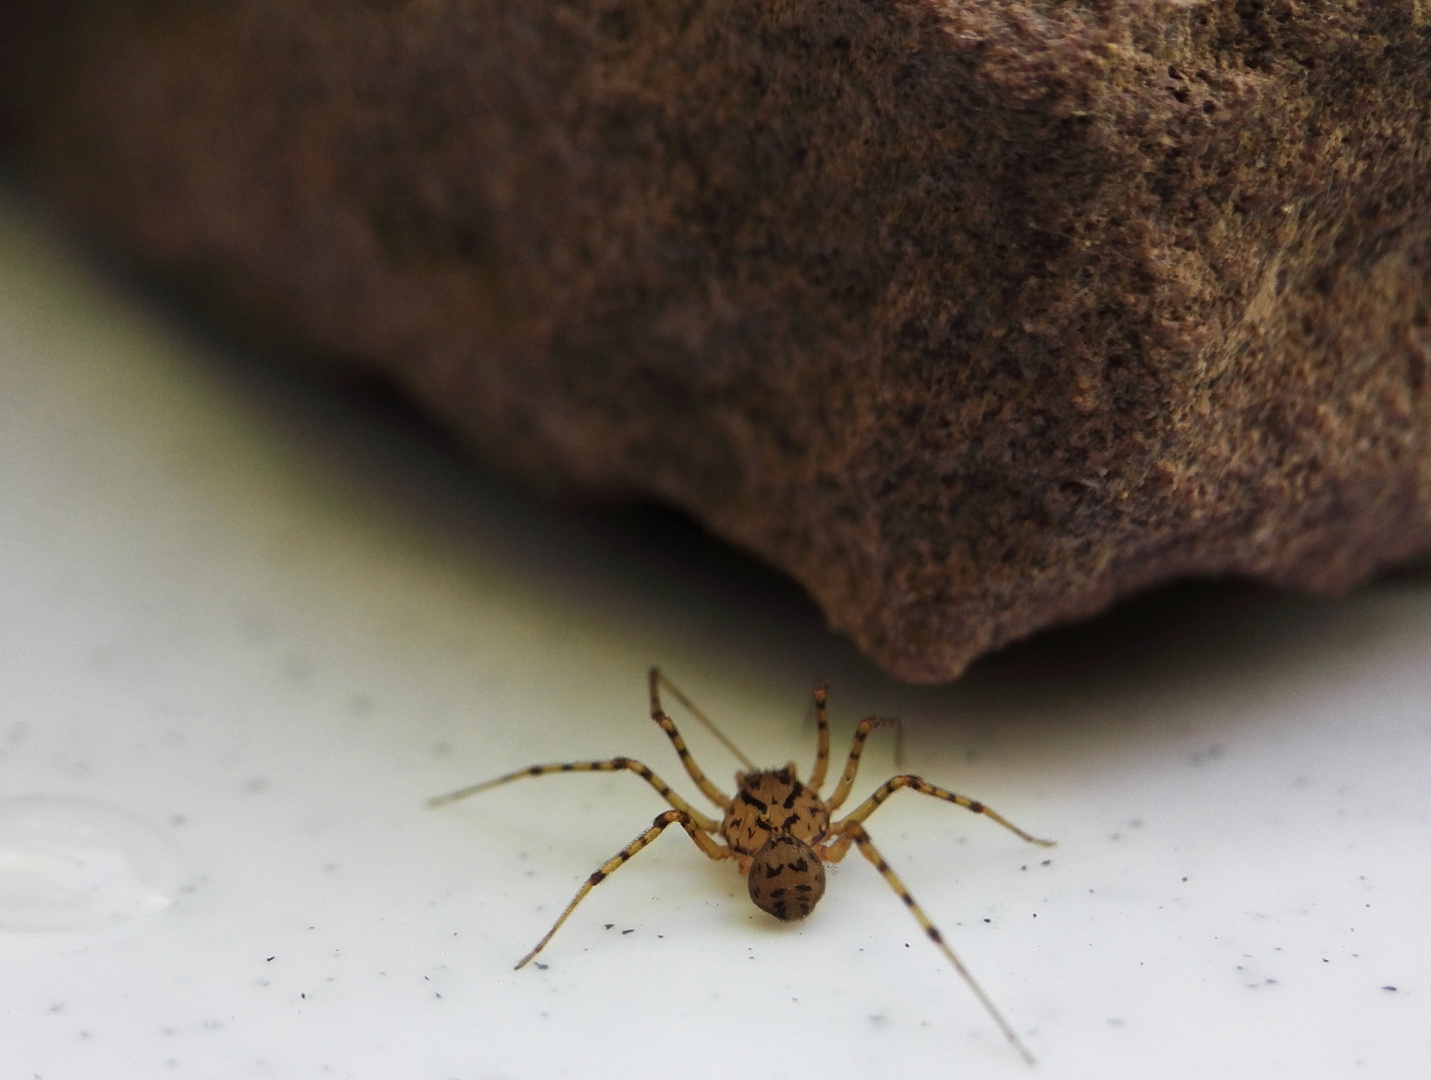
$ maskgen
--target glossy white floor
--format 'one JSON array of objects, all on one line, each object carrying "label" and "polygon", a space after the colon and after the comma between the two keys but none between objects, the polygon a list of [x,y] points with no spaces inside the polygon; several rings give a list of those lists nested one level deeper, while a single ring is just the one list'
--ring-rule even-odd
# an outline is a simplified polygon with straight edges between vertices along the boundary
[{"label": "glossy white floor", "polygon": [[[424,797],[531,762],[637,755],[695,798],[660,732],[645,718],[644,670],[658,661],[759,761],[809,763],[811,683],[829,675],[837,745],[870,712],[904,718],[906,768],[988,802],[1060,846],[1044,853],[953,807],[902,794],[869,822],[885,854],[1033,1049],[1045,1077],[1421,1077],[1431,1055],[1431,574],[1405,575],[1331,603],[1225,589],[1187,590],[984,664],[954,688],[911,690],[880,677],[773,576],[691,538],[665,518],[552,509],[480,474],[438,441],[384,414],[250,362],[101,280],[13,202],[0,204],[0,1041],[8,1075],[56,1080],[192,1077],[528,1078],[799,1076],[1029,1076],[1029,1072],[870,867],[854,856],[833,873],[826,901],[805,925],[781,926],[751,907],[731,866],[706,862],[681,833],[667,835],[593,894],[541,956],[547,967],[511,971],[584,877],[664,808],[631,774],[549,777],[433,811]],[[690,722],[692,747],[723,785],[735,763]],[[890,744],[874,743],[857,797],[895,770]]]}]

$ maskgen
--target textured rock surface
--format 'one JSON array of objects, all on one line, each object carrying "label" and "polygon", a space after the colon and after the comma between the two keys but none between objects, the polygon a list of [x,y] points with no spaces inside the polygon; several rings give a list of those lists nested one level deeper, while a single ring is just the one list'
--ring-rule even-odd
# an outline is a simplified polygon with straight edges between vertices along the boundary
[{"label": "textured rock surface", "polygon": [[1421,0],[1382,3],[775,0],[440,0],[9,3],[0,12],[0,87],[6,124],[42,189],[136,256],[340,361],[388,371],[488,458],[548,486],[661,497],[790,572],[879,663],[910,680],[951,679],[977,654],[1041,626],[1096,611],[1120,595],[1176,576],[1238,574],[1314,590],[1336,590],[1431,544],[1431,180],[1431,8]]}]

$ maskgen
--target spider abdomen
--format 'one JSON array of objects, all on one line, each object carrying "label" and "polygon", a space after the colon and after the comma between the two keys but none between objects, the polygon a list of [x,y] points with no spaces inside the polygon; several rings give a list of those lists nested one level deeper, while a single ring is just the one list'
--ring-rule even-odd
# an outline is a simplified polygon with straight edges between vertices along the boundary
[{"label": "spider abdomen", "polygon": [[756,906],[783,921],[801,920],[810,913],[825,891],[826,876],[823,864],[809,845],[789,834],[774,835],[754,856],[747,878],[750,897]]}]

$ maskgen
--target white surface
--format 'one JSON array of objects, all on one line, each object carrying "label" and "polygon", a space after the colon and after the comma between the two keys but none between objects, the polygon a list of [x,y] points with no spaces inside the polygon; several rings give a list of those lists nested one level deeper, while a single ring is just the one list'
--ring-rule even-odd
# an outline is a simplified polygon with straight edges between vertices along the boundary
[{"label": "white surface", "polygon": [[[366,410],[232,357],[93,276],[11,204],[2,205],[0,246],[0,919],[0,1043],[5,1075],[50,1080],[171,1076],[481,1078],[806,1076],[1421,1077],[1431,1059],[1431,582],[1411,575],[1330,603],[1262,596],[1168,601],[1131,636],[1101,624],[987,665],[956,688],[917,691],[883,680],[760,572],[648,536],[623,518],[548,509],[465,468],[452,453]],[[663,808],[631,774],[547,777],[432,812],[423,798],[534,761],[638,755],[694,799],[661,733],[645,719],[644,669],[658,661],[757,760],[809,762],[809,686],[828,674],[837,745],[867,712],[905,718],[907,768],[987,802],[1061,846],[1046,854],[957,809],[905,793],[870,820],[874,840],[1041,1059],[1036,1074],[1024,1067],[868,865],[851,856],[808,923],[784,928],[751,907],[731,866],[708,864],[681,834],[669,834],[592,894],[542,956],[546,970],[511,970],[584,878]],[[688,741],[724,785],[735,763],[689,721]],[[856,798],[895,770],[888,742],[875,741]]]}]

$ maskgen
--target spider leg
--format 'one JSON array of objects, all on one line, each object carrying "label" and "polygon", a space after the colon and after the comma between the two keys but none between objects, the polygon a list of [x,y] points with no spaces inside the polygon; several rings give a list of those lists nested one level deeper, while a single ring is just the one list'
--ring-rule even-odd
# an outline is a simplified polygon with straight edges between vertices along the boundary
[{"label": "spider leg", "polygon": [[857,824],[866,820],[887,799],[897,790],[907,787],[917,792],[950,802],[987,817],[1014,833],[1025,841],[1045,847],[1055,846],[1056,842],[1035,837],[1016,826],[999,814],[982,803],[931,784],[919,777],[911,775],[900,775],[889,780],[844,819],[833,827],[831,831],[843,831],[846,824]]},{"label": "spider leg", "polygon": [[657,681],[662,685],[734,756],[740,760],[747,770],[755,771],[757,767],[673,682],[656,668],[652,668],[650,674],[653,681]]},{"label": "spider leg", "polygon": [[842,833],[814,848],[816,856],[823,862],[836,863],[841,862],[852,845],[854,837],[852,833]]},{"label": "spider leg", "polygon": [[649,674],[650,704],[651,717],[665,732],[688,774],[706,796],[723,811],[729,806],[731,799],[720,791],[705,775],[694,760],[671,718],[664,711],[660,703],[659,688],[662,683],[669,689],[710,729],[749,766],[749,761],[694,708],[679,690],[672,685],[660,672],[658,668],[653,667]]},{"label": "spider leg", "polygon": [[865,743],[871,731],[882,727],[891,726],[900,727],[900,721],[875,717],[871,717],[861,721],[857,727],[840,781],[831,796],[825,803],[831,813],[844,803],[855,781]]},{"label": "spider leg", "polygon": [[817,753],[807,786],[818,795],[819,791],[826,779],[829,755],[829,732],[826,707],[828,691],[828,683],[822,680],[814,689],[814,701],[816,713],[817,737]]},{"label": "spider leg", "polygon": [[717,843],[704,833],[692,816],[681,810],[669,810],[657,816],[650,827],[589,876],[553,925],[532,950],[517,963],[514,970],[522,968],[542,950],[589,892],[659,836],[666,827],[672,824],[680,824],[705,855],[714,860],[719,860],[733,857],[734,853],[729,847]]},{"label": "spider leg", "polygon": [[[1037,1064],[1035,1058],[949,945],[875,847],[862,826],[857,821],[846,819],[840,840],[845,842],[839,853],[841,857],[848,848],[848,839],[852,839],[866,859],[871,863],[903,902],[929,938],[944,954],[1014,1048],[1029,1065]],[[838,848],[841,842],[837,841],[830,848]]]},{"label": "spider leg", "polygon": [[628,770],[637,774],[654,788],[672,807],[686,814],[702,829],[714,833],[719,827],[719,823],[696,810],[674,791],[646,765],[636,760],[624,756],[602,761],[589,761],[536,765],[429,799],[428,806],[439,807],[519,779],[557,773],[576,772],[604,772]]}]

